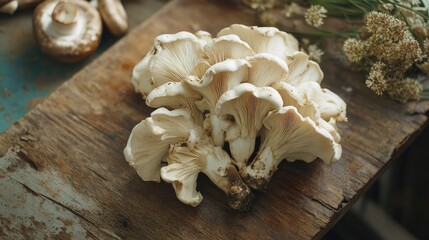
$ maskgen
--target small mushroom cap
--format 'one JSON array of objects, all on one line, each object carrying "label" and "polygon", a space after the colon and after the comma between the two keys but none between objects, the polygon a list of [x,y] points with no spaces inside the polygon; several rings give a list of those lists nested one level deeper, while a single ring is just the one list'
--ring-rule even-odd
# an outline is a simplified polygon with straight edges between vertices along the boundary
[{"label": "small mushroom cap", "polygon": [[296,107],[299,113],[304,117],[310,117],[313,121],[317,121],[320,117],[320,113],[317,107],[314,102],[308,100],[307,96],[304,92],[286,82],[276,82],[270,86],[278,91],[282,98],[284,106],[292,106]]},{"label": "small mushroom cap", "polygon": [[203,52],[200,44],[200,40],[194,35],[188,32],[181,32],[174,34],[163,34],[154,39],[154,47],[134,68],[132,76],[132,82],[136,90],[142,93],[144,98],[155,88],[167,82],[179,82],[183,80],[193,72],[195,67],[201,60],[200,56]]},{"label": "small mushroom cap", "polygon": [[305,118],[301,116],[296,108],[291,106],[281,108],[278,112],[273,112],[264,119],[264,125],[268,132],[264,136],[263,145],[265,144],[273,149],[274,155],[281,159],[296,160],[296,159],[303,160],[307,162],[313,161],[317,157],[327,163],[338,161],[342,154],[341,145],[337,144],[329,132],[317,126],[315,122],[309,118]]},{"label": "small mushroom cap", "polygon": [[185,143],[191,147],[199,143],[203,130],[194,123],[188,110],[180,109],[170,111],[164,108],[160,108],[151,113],[151,117],[144,120],[133,128],[124,151],[125,159],[135,168],[142,179],[146,181],[160,181],[159,173],[161,167],[161,163],[166,156],[170,144]]},{"label": "small mushroom cap", "polygon": [[340,97],[328,89],[322,87],[316,82],[305,82],[298,85],[298,88],[303,92],[304,92],[309,100],[315,103],[316,106],[320,112],[322,118],[326,121],[330,121],[331,117],[338,121],[347,121],[346,112],[347,105]]},{"label": "small mushroom cap", "polygon": [[236,169],[232,164],[231,159],[227,153],[220,147],[214,147],[209,139],[203,143],[191,149],[186,146],[177,145],[171,146],[168,161],[169,165],[161,168],[161,177],[167,182],[172,183],[175,189],[177,198],[183,202],[192,206],[196,206],[201,202],[202,198],[201,194],[196,190],[198,174],[201,172],[208,176],[211,181],[223,191],[227,194],[230,206],[235,209],[240,210],[247,210],[250,206],[253,195],[250,190],[241,179]]},{"label": "small mushroom cap", "polygon": [[268,86],[276,81],[280,81],[286,78],[288,73],[288,67],[285,61],[273,55],[265,53],[260,53],[255,55],[247,57],[246,56],[246,60],[250,63],[251,67],[249,70],[249,76],[247,82],[251,83],[258,87]]},{"label": "small mushroom cap", "polygon": [[121,36],[125,34],[128,30],[128,20],[126,12],[120,0],[98,0],[98,8],[100,12],[101,16],[103,20],[110,32],[116,36]]},{"label": "small mushroom cap", "polygon": [[145,181],[151,181],[160,182],[160,176],[161,162],[166,156],[167,150],[164,148],[168,147],[161,144],[156,144],[154,147],[154,142],[160,143],[162,134],[164,130],[156,126],[151,118],[148,118],[135,126],[132,131],[128,140],[127,145],[124,150],[124,155],[129,164],[134,167],[141,178]]},{"label": "small mushroom cap", "polygon": [[247,43],[241,40],[238,36],[234,35],[226,35],[212,40],[213,41],[206,45],[204,50],[209,58],[209,63],[213,64],[224,61],[228,59],[240,59],[249,56],[254,55],[254,52]]},{"label": "small mushroom cap", "polygon": [[184,203],[190,205],[194,207],[200,204],[203,198],[200,192],[196,190],[197,185],[197,181],[198,175],[205,166],[206,162],[198,156],[191,150],[188,148],[179,146],[171,146],[169,155],[168,160],[169,164],[161,168],[161,176],[163,180],[167,182],[172,184],[175,190],[177,198]]},{"label": "small mushroom cap", "polygon": [[289,73],[287,77],[283,81],[287,82],[292,85],[295,86],[301,83],[311,81],[319,83],[321,82],[324,76],[322,71],[319,66],[316,62],[309,60],[309,56],[302,52],[295,52],[292,56],[288,57],[286,61],[288,65],[289,69]]},{"label": "small mushroom cap", "polygon": [[253,152],[256,138],[263,124],[263,120],[267,115],[271,111],[280,109],[283,105],[282,98],[276,90],[270,87],[256,87],[249,83],[243,83],[226,92],[221,96],[216,106],[216,113],[222,120],[231,122],[229,123],[224,130],[226,131],[226,139],[230,145],[230,149],[236,165],[240,168],[245,164]]},{"label": "small mushroom cap", "polygon": [[[42,51],[61,61],[68,62],[76,62],[84,59],[90,56],[97,48],[100,41],[102,30],[102,26],[99,13],[87,2],[82,0],[47,0],[38,5],[34,12],[33,19],[33,28],[35,37]],[[76,10],[75,15],[68,15],[69,12],[74,12]],[[66,12],[61,14],[61,10]],[[61,22],[62,21],[67,21],[67,23]]]},{"label": "small mushroom cap", "polygon": [[294,52],[299,50],[298,46],[298,42],[296,38],[291,35],[284,32],[280,31],[276,28],[272,27],[259,27],[253,26],[251,27],[239,24],[234,24],[229,27],[223,29],[216,35],[219,37],[227,35],[234,34],[238,36],[242,40],[248,43],[255,53],[268,53],[277,56],[282,59],[286,59],[287,56],[291,56]]},{"label": "small mushroom cap", "polygon": [[150,92],[146,99],[146,105],[153,108],[166,107],[170,109],[175,109],[184,108],[189,110],[193,118],[198,125],[202,125],[203,121],[203,114],[196,106],[195,102],[201,99],[201,95],[196,92],[192,90],[182,82],[168,82],[156,88]]},{"label": "small mushroom cap", "polygon": [[209,32],[200,30],[200,31],[195,32],[194,35],[200,40],[200,44],[202,48],[204,48],[206,44],[210,43],[213,40],[211,34]]},{"label": "small mushroom cap", "polygon": [[219,98],[224,92],[238,85],[247,79],[249,65],[247,61],[243,59],[228,59],[226,60],[215,64],[209,67],[201,79],[195,76],[190,76],[186,78],[186,83],[194,90],[202,95],[203,99],[197,103],[201,110],[207,110],[214,113],[214,109]]}]

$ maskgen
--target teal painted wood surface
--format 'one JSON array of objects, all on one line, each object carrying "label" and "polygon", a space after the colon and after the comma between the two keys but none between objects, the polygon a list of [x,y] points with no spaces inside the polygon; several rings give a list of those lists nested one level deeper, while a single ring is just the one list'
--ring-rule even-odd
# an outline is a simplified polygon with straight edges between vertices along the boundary
[{"label": "teal painted wood surface", "polygon": [[[0,15],[0,132],[4,131],[16,121],[26,114],[30,109],[45,98],[52,91],[75,73],[94,59],[118,40],[105,29],[101,43],[96,53],[88,59],[82,62],[73,64],[68,64],[59,62],[42,53],[36,44],[33,37],[32,26],[32,10],[27,10],[11,15]],[[130,29],[137,25],[162,6],[166,2],[159,0],[136,0],[132,1],[125,1],[124,4],[129,17]]]}]

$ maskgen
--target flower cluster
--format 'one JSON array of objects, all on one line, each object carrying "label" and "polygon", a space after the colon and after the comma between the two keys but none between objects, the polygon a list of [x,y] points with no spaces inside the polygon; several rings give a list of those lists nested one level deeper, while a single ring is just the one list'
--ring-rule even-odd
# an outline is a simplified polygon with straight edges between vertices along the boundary
[{"label": "flower cluster", "polygon": [[323,6],[319,5],[313,5],[309,7],[305,13],[305,19],[308,24],[315,27],[321,27],[323,24],[323,19],[327,17],[326,12],[327,14],[327,11]]},{"label": "flower cluster", "polygon": [[[344,52],[349,62],[368,73],[365,84],[378,95],[386,94],[398,101],[402,102],[427,98],[429,90],[424,90],[418,77],[419,73],[429,75],[429,62],[427,54],[429,50],[429,1],[413,0],[334,0],[330,1],[316,0],[303,1],[298,5],[296,1],[288,0],[277,0],[269,6],[284,6],[283,15],[275,13],[275,9],[269,8],[259,9],[259,20],[266,25],[277,25],[304,35],[328,37],[339,37],[345,39],[343,47]],[[349,25],[347,32],[327,30],[323,24],[326,17],[344,18],[348,20],[362,18],[366,24],[359,29],[353,29],[356,23]],[[310,44],[307,51],[313,60],[320,61],[321,50],[317,50],[315,44]],[[303,19],[308,24],[306,28],[298,19]],[[290,21],[281,20],[280,17],[286,18]]]},{"label": "flower cluster", "polygon": [[[220,31],[214,39],[208,32],[200,31],[194,34],[187,32],[160,35],[155,40],[153,48],[134,68],[132,82],[137,92],[142,93],[147,105],[157,109],[133,129],[124,152],[126,159],[137,171],[144,181],[158,181],[163,180],[172,184],[180,201],[196,207],[203,198],[196,188],[198,174],[202,172],[217,186],[227,194],[231,208],[241,210],[248,210],[253,195],[251,189],[262,190],[266,188],[273,174],[282,160],[302,160],[309,162],[318,158],[328,163],[337,161],[341,155],[340,137],[336,127],[336,121],[346,121],[346,104],[340,97],[327,89],[322,89],[320,85],[323,75],[318,64],[310,60],[308,55],[299,51],[298,41],[291,35],[271,27],[250,27],[242,25],[233,25]],[[258,137],[261,145],[256,146]]]},{"label": "flower cluster", "polygon": [[[405,22],[385,13],[373,11],[367,15],[364,35],[361,39],[351,38],[347,39],[343,45],[343,49],[350,62],[362,65],[367,65],[371,66],[369,75],[366,81],[366,85],[377,94],[381,95],[386,92],[395,99],[400,101],[417,100],[422,89],[421,85],[414,79],[404,77],[411,67],[421,62],[425,57],[420,45],[408,28]],[[407,91],[399,90],[397,89],[407,89]]]}]

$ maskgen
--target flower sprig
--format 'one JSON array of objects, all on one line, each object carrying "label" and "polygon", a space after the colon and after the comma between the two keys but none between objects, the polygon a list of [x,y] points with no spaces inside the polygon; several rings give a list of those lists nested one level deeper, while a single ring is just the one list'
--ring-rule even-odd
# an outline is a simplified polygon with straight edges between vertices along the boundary
[{"label": "flower sprig", "polygon": [[[295,29],[292,31],[285,26],[287,31],[310,36],[341,38],[344,39],[343,50],[351,65],[355,65],[359,69],[366,71],[367,77],[364,84],[378,95],[387,95],[397,101],[404,102],[411,100],[429,99],[429,89],[425,89],[417,76],[424,74],[429,77],[429,0],[309,0],[305,1],[287,0],[272,0],[268,1],[254,0],[243,0],[246,4],[251,4],[260,17],[260,21],[264,24],[276,26],[282,28],[277,15],[272,14],[270,10],[274,8],[284,8],[282,17],[289,19],[303,18],[308,27]],[[332,31],[323,25],[328,18],[340,18],[348,21],[349,25],[346,30]],[[322,50],[317,49],[317,55],[320,61]],[[312,47],[311,51],[315,51],[315,44],[305,44]],[[258,4],[252,4],[252,2],[258,2]]]}]

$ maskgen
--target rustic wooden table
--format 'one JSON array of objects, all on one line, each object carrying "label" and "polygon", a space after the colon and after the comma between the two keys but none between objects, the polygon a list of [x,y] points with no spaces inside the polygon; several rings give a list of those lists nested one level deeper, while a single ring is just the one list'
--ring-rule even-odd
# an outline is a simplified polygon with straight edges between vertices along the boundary
[{"label": "rustic wooden table", "polygon": [[257,193],[251,211],[243,213],[230,210],[222,193],[204,177],[199,182],[199,187],[204,197],[202,204],[195,208],[182,204],[176,198],[170,184],[143,182],[125,160],[122,152],[129,134],[134,125],[150,114],[151,109],[147,108],[139,95],[134,92],[129,82],[132,68],[148,51],[156,35],[184,30],[192,31],[202,29],[215,33],[220,29],[233,23],[254,24],[252,16],[223,2],[202,0],[173,0],[60,87],[47,99],[0,136],[0,236],[13,239],[25,238],[40,239],[44,237],[62,239],[123,239],[304,239],[319,238],[324,235],[379,176],[389,164],[415,137],[428,123],[426,114],[407,114],[405,106],[373,95],[362,85],[362,77],[343,68],[333,61],[326,61],[322,66],[325,73],[324,85],[340,95],[348,104],[348,123],[339,125],[342,136],[343,156],[338,163],[328,166],[318,161],[308,164],[300,162],[284,163],[274,177],[267,192]]}]

